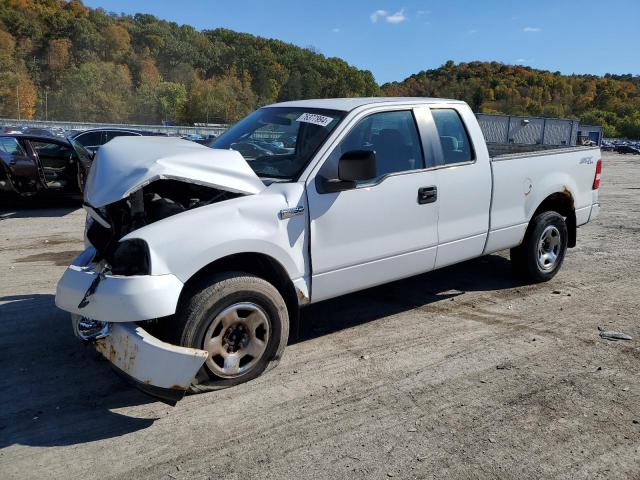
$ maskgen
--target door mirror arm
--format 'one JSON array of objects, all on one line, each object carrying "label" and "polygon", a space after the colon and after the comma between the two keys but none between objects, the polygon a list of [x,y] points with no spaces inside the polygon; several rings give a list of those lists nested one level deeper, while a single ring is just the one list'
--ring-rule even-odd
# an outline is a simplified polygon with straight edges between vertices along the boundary
[{"label": "door mirror arm", "polygon": [[335,193],[356,188],[356,181],[345,181],[338,179],[330,179],[320,176],[316,176],[316,190],[320,193]]}]

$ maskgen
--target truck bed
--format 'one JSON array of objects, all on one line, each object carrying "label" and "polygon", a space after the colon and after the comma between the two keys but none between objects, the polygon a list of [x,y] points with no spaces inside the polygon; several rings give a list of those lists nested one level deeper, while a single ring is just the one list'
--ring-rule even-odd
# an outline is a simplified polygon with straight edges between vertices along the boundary
[{"label": "truck bed", "polygon": [[596,164],[600,157],[599,147],[570,146],[562,148],[552,148],[506,153],[491,157],[491,166],[493,181],[490,234],[485,253],[491,252],[517,245],[522,239],[533,212],[544,199],[557,192],[571,196],[578,226],[588,222],[594,200],[594,192],[591,187],[594,179]]}]

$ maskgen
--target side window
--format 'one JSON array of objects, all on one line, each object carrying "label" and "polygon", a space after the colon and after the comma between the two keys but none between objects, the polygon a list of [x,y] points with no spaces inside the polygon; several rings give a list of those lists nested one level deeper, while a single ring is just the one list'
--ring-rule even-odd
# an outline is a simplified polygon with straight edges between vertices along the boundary
[{"label": "side window", "polygon": [[9,137],[2,137],[0,140],[0,150],[10,155],[17,156],[27,156],[24,150],[17,140],[17,139]]},{"label": "side window", "polygon": [[37,153],[39,157],[60,158],[68,158],[72,155],[73,151],[69,147],[55,143],[42,142],[38,141],[30,141],[33,148]]},{"label": "side window", "polygon": [[103,144],[103,132],[99,131],[95,131],[93,132],[88,132],[80,135],[76,137],[76,141],[85,147],[90,146],[99,146]]},{"label": "side window", "polygon": [[453,109],[433,109],[431,110],[440,140],[444,161],[446,165],[471,161],[473,158],[470,141],[463,123],[458,113]]},{"label": "side window", "polygon": [[371,150],[376,152],[376,177],[378,178],[391,173],[421,169],[425,167],[424,159],[416,125],[412,111],[401,111],[383,112],[370,115],[357,123],[336,148],[327,162],[337,170],[337,164],[341,155],[352,150]]}]

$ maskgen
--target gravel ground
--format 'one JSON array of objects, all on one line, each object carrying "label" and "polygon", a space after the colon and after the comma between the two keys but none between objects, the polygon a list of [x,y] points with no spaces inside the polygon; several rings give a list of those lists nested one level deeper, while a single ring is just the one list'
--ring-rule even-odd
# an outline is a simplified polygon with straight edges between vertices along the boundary
[{"label": "gravel ground", "polygon": [[[67,206],[0,212],[0,478],[130,479],[361,478],[640,478],[640,324],[637,319],[640,309],[640,157],[605,154],[600,219],[578,230],[578,246],[570,251],[562,271],[550,284],[522,285],[511,276],[507,254],[491,256],[309,307],[304,311],[301,340],[289,346],[280,367],[254,381],[222,392],[189,396],[172,408],[125,385],[96,353],[73,338],[67,315],[54,307],[55,284],[70,259],[82,248],[83,213]],[[631,334],[633,341],[609,342],[598,338],[598,325]]]}]

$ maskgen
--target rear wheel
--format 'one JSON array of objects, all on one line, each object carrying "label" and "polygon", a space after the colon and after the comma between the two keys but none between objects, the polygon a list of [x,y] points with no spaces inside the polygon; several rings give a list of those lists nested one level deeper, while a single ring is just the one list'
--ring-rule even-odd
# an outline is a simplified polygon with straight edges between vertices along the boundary
[{"label": "rear wheel", "polygon": [[275,287],[261,278],[243,272],[232,272],[214,276],[193,288],[191,296],[184,301],[177,312],[172,328],[175,340],[181,345],[206,350],[210,353],[205,363],[196,376],[191,388],[194,393],[225,388],[249,381],[277,365],[282,355],[287,342],[289,330],[289,318],[284,300]]},{"label": "rear wheel", "polygon": [[568,232],[565,220],[558,212],[548,211],[536,215],[532,220],[527,230],[523,243],[518,247],[511,249],[510,255],[515,272],[534,282],[542,282],[547,281],[554,277],[560,269],[564,259],[568,242]]}]

